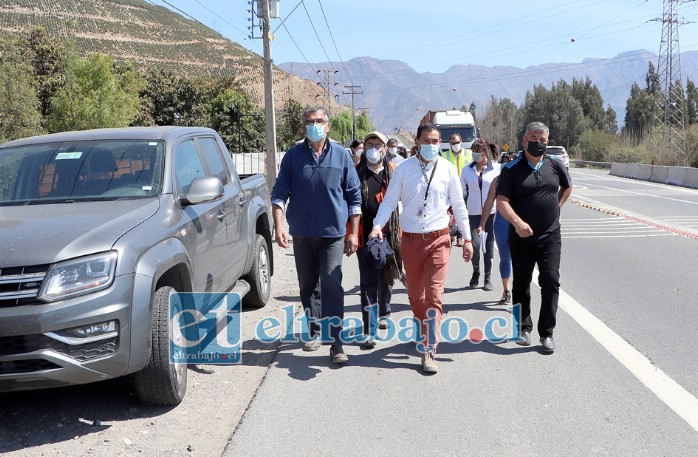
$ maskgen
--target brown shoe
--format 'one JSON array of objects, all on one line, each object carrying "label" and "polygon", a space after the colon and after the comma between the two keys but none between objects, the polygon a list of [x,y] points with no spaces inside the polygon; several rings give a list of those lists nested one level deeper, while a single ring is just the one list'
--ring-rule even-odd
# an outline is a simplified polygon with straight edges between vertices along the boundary
[{"label": "brown shoe", "polygon": [[463,247],[463,239],[461,238],[457,238],[456,246],[459,247]]},{"label": "brown shoe", "polygon": [[438,373],[438,368],[437,364],[435,360],[435,353],[432,349],[432,351],[426,352],[422,354],[422,368],[425,373]]}]

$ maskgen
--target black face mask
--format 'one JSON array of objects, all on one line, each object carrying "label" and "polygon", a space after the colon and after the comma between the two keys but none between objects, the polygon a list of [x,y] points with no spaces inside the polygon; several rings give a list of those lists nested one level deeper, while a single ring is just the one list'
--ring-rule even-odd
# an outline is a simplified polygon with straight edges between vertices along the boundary
[{"label": "black face mask", "polygon": [[546,148],[546,144],[541,142],[535,141],[529,141],[527,145],[527,149],[528,153],[535,157],[541,157],[545,152]]}]

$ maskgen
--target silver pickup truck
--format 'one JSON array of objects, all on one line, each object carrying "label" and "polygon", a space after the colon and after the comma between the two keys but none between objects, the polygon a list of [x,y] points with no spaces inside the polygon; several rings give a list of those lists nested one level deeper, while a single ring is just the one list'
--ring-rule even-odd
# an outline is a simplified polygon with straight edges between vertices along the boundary
[{"label": "silver pickup truck", "polygon": [[273,263],[271,237],[273,231],[269,190],[262,175],[240,178],[223,142],[214,130],[188,127],[151,127],[68,132],[13,141],[0,146],[0,392],[88,383],[131,374],[138,397],[146,404],[176,405],[186,393],[187,365],[170,363],[169,295],[174,292],[238,292],[246,305],[264,307],[269,297]]}]

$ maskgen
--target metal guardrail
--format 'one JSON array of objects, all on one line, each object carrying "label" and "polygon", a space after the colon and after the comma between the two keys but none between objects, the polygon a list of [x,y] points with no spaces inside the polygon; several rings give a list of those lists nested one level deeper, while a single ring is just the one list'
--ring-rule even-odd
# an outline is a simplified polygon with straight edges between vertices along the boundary
[{"label": "metal guardrail", "polygon": [[592,167],[603,168],[608,168],[608,169],[612,168],[612,162],[598,162],[592,161],[574,160],[570,160],[570,164],[579,167],[583,168],[588,166]]}]

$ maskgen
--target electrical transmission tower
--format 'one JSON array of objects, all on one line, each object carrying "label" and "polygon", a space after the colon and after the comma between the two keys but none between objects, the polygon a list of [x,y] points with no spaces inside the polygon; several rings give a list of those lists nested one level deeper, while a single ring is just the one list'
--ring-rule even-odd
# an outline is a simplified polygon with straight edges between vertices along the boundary
[{"label": "electrical transmission tower", "polygon": [[[337,83],[332,83],[331,80],[332,77],[340,72],[337,70],[324,69],[322,70],[316,70],[319,77],[322,72],[322,81],[317,83],[320,86],[324,88],[325,92],[325,108],[327,111],[327,115],[331,117],[331,107],[330,103],[332,96],[330,89],[339,84]],[[333,97],[338,98],[338,94]]]},{"label": "electrical transmission tower", "polygon": [[658,72],[660,87],[660,93],[658,94],[652,136],[653,141],[660,154],[661,159],[665,165],[686,165],[686,147],[684,101],[680,62],[679,39],[679,26],[689,23],[678,16],[678,5],[686,2],[677,0],[664,0],[663,16],[654,20],[662,23],[662,33],[658,63]]}]

